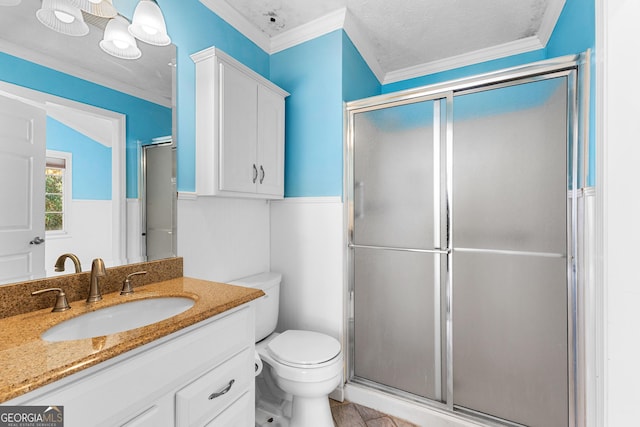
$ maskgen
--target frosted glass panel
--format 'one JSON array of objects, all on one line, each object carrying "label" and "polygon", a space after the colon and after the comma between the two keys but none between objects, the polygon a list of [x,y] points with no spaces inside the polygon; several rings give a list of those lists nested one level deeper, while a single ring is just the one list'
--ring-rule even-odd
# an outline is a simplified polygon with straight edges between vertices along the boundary
[{"label": "frosted glass panel", "polygon": [[456,247],[501,249],[540,252],[566,253],[567,149],[567,87],[566,78],[558,78],[455,97],[454,113],[453,177],[454,189],[454,243]]},{"label": "frosted glass panel", "polygon": [[453,316],[453,344],[454,404],[530,426],[557,427],[568,425],[567,320],[566,259],[512,255],[456,253],[454,257]]},{"label": "frosted glass panel", "polygon": [[433,241],[434,171],[433,163],[434,143],[433,129],[434,101],[429,101],[356,114],[355,118],[354,205],[354,244],[428,249],[434,247]]},{"label": "frosted glass panel", "polygon": [[440,369],[439,301],[434,301],[434,295],[439,292],[439,285],[434,282],[434,263],[439,259],[439,255],[356,248],[354,266],[355,278],[355,315],[354,338],[355,376],[373,381],[431,399],[439,399]]},{"label": "frosted glass panel", "polygon": [[567,250],[567,81],[564,77],[458,96],[454,99],[453,192],[453,394],[454,405],[530,426],[559,427],[568,425]]}]

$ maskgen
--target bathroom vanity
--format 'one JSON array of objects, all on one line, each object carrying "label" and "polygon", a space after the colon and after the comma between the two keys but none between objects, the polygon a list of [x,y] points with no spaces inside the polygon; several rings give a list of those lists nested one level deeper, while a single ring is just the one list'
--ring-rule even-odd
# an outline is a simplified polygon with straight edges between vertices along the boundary
[{"label": "bathroom vanity", "polygon": [[193,307],[180,314],[147,326],[99,337],[53,342],[42,340],[40,335],[53,325],[86,312],[132,300],[115,293],[108,294],[94,306],[81,301],[71,302],[71,310],[61,313],[53,313],[46,309],[1,319],[0,366],[0,399],[3,405],[31,405],[64,406],[65,426],[203,426],[254,425],[254,308],[248,302],[263,295],[262,291],[236,286],[181,277],[136,288],[132,297],[136,299],[171,297],[187,297],[195,300]]}]

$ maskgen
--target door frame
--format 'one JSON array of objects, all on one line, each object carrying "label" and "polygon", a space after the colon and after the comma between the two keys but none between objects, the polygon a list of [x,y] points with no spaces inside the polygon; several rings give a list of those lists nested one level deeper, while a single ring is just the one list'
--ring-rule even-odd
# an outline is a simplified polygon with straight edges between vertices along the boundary
[{"label": "door frame", "polygon": [[0,81],[0,94],[7,97],[16,99],[45,110],[52,107],[60,106],[75,109],[101,118],[110,121],[112,126],[111,139],[112,161],[112,222],[111,226],[113,243],[111,257],[115,265],[122,265],[127,263],[126,235],[127,229],[125,196],[126,198],[126,161],[125,157],[126,135],[126,115],[87,104],[5,82]]},{"label": "door frame", "polygon": [[[176,170],[175,155],[176,145],[172,136],[167,136],[155,138],[148,143],[140,144],[140,175],[139,179],[140,185],[140,228],[141,232],[139,237],[143,260],[148,262],[147,251],[147,196],[147,149],[162,146],[169,146],[173,151],[173,169]],[[177,213],[172,216],[172,248],[173,256],[177,255]],[[173,209],[176,210],[177,196],[177,190],[172,194],[173,202]],[[171,178],[175,181],[177,177],[175,175]]]}]

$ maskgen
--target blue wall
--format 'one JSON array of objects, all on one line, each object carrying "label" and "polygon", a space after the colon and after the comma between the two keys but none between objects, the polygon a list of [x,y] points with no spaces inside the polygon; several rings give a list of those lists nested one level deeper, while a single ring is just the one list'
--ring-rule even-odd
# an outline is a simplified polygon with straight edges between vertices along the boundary
[{"label": "blue wall", "polygon": [[341,29],[275,54],[271,58],[271,80],[291,94],[286,100],[285,197],[303,197],[342,196],[343,187],[343,102],[379,94],[381,86],[347,35]]},{"label": "blue wall", "polygon": [[47,128],[46,143],[47,149],[68,152],[72,154],[72,199],[77,200],[81,199],[88,200],[112,200],[112,150],[98,142],[71,128],[47,116]]},{"label": "blue wall", "polygon": [[[292,94],[287,102],[285,193],[286,197],[342,195],[342,154],[343,134],[341,122],[343,112],[338,100],[346,101],[433,84],[521,65],[563,55],[580,53],[595,46],[595,6],[591,0],[568,0],[547,46],[543,49],[380,86],[347,36],[341,31],[342,43],[337,40],[338,36],[335,32],[275,54],[271,57],[271,79]],[[336,63],[339,57],[342,63]]]},{"label": "blue wall", "polygon": [[342,193],[342,96],[341,31],[334,32],[274,54],[271,59],[271,80],[291,94],[286,100],[285,129],[286,140],[285,155],[285,197],[306,196],[334,196]]},{"label": "blue wall", "polygon": [[[137,149],[138,141],[150,139],[154,137],[171,134],[171,109],[77,78],[15,57],[0,52],[0,80],[64,98],[113,111],[126,115],[127,163],[127,197],[137,197],[138,182],[137,177],[138,164],[137,159]],[[134,157],[130,156],[131,146],[136,153]]]},{"label": "blue wall", "polygon": [[346,102],[376,95],[381,94],[381,86],[376,77],[370,69],[346,33],[342,31],[342,58],[343,64],[342,69],[343,99]]},{"label": "blue wall", "polygon": [[177,165],[177,183],[178,191],[190,192],[195,191],[195,65],[189,55],[214,45],[265,77],[269,78],[269,55],[227,23],[221,19],[197,0],[157,0],[164,14],[169,34],[177,48]]},{"label": "blue wall", "polygon": [[[380,86],[347,36],[339,30],[270,56],[196,0],[158,0],[165,16],[169,33],[177,47],[178,167],[178,191],[195,191],[195,67],[189,55],[211,46],[216,46],[291,93],[287,100],[285,196],[340,196],[342,192],[343,101],[436,83],[532,62],[570,53],[578,53],[595,46],[595,6],[592,0],[568,0],[549,43],[545,49]],[[65,75],[60,86],[47,83],[52,70],[25,69],[18,60],[2,55],[0,59],[0,79],[56,94],[64,88],[75,87],[73,99],[128,114],[128,171],[137,171],[137,159],[132,155],[138,141],[169,134],[168,130],[158,131],[158,127],[166,126],[167,111],[149,114],[144,101],[129,97],[121,98],[122,94]],[[156,121],[154,134],[141,136],[136,127],[142,123],[148,124]],[[116,5],[130,16],[135,0],[115,0]],[[127,196],[137,196],[137,182],[127,178]],[[24,73],[31,76],[24,82]],[[132,109],[135,102],[143,103]]]}]

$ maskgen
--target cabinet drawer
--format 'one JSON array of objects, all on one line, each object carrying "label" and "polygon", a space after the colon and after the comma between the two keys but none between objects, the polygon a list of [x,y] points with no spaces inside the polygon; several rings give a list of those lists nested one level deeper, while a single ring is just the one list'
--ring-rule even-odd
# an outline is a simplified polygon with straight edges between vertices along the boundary
[{"label": "cabinet drawer", "polygon": [[252,418],[254,401],[250,392],[245,392],[241,397],[209,423],[207,423],[205,427],[227,427],[231,426],[238,427],[253,427],[255,422],[253,416]]},{"label": "cabinet drawer", "polygon": [[253,372],[254,360],[254,354],[251,348],[247,348],[183,388],[176,393],[176,427],[201,426],[221,412],[244,393],[249,391],[254,380]]}]

